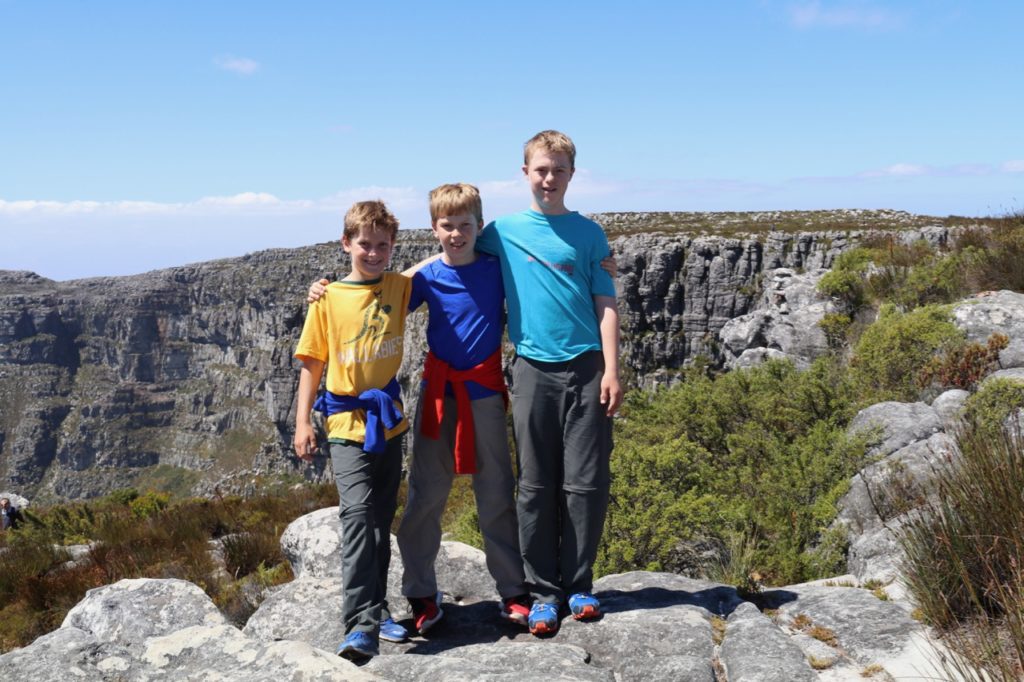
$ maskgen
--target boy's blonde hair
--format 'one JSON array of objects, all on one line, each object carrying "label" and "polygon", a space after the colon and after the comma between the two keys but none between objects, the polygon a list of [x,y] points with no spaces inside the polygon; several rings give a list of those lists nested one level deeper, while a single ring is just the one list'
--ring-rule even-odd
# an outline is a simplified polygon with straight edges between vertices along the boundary
[{"label": "boy's blonde hair", "polygon": [[467,213],[471,213],[477,218],[478,222],[482,222],[482,203],[479,191],[474,185],[463,183],[449,183],[438,186],[429,192],[429,206],[432,225],[442,218]]},{"label": "boy's blonde hair", "polygon": [[394,242],[399,226],[399,222],[387,208],[383,202],[378,200],[356,202],[345,214],[343,236],[350,241],[364,228],[374,231],[381,231],[387,233]]},{"label": "boy's blonde hair", "polygon": [[524,164],[529,165],[531,155],[539,150],[555,153],[565,152],[568,156],[571,170],[575,167],[576,148],[572,140],[562,132],[554,130],[546,130],[538,133],[524,144]]}]

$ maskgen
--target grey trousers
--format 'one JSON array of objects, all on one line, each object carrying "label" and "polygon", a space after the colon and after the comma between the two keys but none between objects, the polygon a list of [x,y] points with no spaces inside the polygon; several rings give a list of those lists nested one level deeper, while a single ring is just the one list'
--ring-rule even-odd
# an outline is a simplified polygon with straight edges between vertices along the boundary
[{"label": "grey trousers", "polygon": [[521,545],[526,576],[535,601],[560,604],[568,595],[592,590],[593,567],[606,515],[610,485],[609,460],[612,447],[611,421],[600,402],[600,384],[603,374],[603,356],[597,351],[584,353],[567,362],[553,363],[540,362],[517,356],[512,365],[512,409],[519,475],[517,506]]},{"label": "grey trousers", "polygon": [[402,435],[388,440],[385,452],[375,454],[367,453],[358,445],[331,444],[330,451],[333,472],[339,495],[342,536],[343,619],[346,635],[354,631],[378,633],[380,621],[390,617],[386,600],[387,575],[391,556],[390,541],[390,527],[395,514],[402,467]]},{"label": "grey trousers", "polygon": [[[441,542],[441,519],[454,477],[454,445],[457,408],[454,398],[446,398],[444,416],[438,441],[425,437],[419,431],[424,400],[421,392],[414,428],[413,453],[410,468],[407,503],[397,536],[404,567],[402,592],[406,597],[427,597],[437,593],[435,562]],[[519,543],[514,496],[515,483],[508,446],[504,402],[500,394],[472,401],[475,435],[477,472],[472,480],[488,569],[502,599],[527,593]]]}]

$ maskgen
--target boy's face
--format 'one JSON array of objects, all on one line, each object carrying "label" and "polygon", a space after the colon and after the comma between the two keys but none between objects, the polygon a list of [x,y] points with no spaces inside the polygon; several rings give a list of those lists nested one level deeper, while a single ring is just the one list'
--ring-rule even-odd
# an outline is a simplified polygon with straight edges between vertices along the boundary
[{"label": "boy's face", "polygon": [[344,251],[350,254],[352,259],[352,274],[354,279],[369,280],[379,278],[388,267],[393,247],[393,240],[387,232],[362,227],[359,232],[350,239],[343,235],[342,242]]},{"label": "boy's face", "polygon": [[553,152],[539,149],[530,156],[529,162],[521,168],[529,181],[532,197],[532,208],[542,213],[555,214],[567,212],[564,201],[565,194],[574,171],[566,152]]},{"label": "boy's face", "polygon": [[444,262],[450,265],[463,265],[475,261],[475,244],[478,233],[483,224],[471,213],[463,213],[439,218],[432,226],[432,230],[442,246]]}]

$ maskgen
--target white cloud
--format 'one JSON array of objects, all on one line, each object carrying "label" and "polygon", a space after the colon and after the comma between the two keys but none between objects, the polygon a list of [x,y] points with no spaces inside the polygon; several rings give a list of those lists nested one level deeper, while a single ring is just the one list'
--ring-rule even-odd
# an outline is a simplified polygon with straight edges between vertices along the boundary
[{"label": "white cloud", "polygon": [[1005,162],[1001,166],[1001,171],[1008,173],[1019,173],[1024,172],[1024,160],[1010,160]]},{"label": "white cloud", "polygon": [[421,199],[413,188],[374,187],[349,189],[317,200],[302,199],[283,200],[271,194],[262,192],[245,192],[228,196],[209,196],[190,202],[167,203],[144,201],[70,201],[30,200],[8,201],[0,199],[0,215],[30,217],[89,215],[121,216],[140,215],[174,215],[191,216],[237,214],[241,215],[262,214],[272,215],[321,213],[343,210],[356,201],[371,199],[382,199],[391,206],[406,207],[417,203],[425,205],[425,196]]},{"label": "white cloud", "polygon": [[247,76],[254,74],[260,68],[260,64],[252,59],[227,55],[216,56],[213,61],[215,65],[224,70]]},{"label": "white cloud", "polygon": [[906,163],[899,163],[877,170],[865,171],[859,175],[864,177],[911,176],[919,176],[931,174],[932,170],[928,166]]},{"label": "white cloud", "polygon": [[825,7],[820,0],[809,1],[791,5],[788,10],[791,23],[798,28],[804,29],[821,28],[849,28],[873,30],[885,30],[899,28],[903,23],[903,17],[887,9],[870,5],[860,2],[846,2]]}]

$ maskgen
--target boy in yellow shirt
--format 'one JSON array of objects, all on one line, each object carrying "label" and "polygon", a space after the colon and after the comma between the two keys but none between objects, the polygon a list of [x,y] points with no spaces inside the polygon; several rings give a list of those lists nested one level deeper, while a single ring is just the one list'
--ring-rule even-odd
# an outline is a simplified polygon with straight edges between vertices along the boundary
[{"label": "boy in yellow shirt", "polygon": [[[346,636],[336,653],[353,661],[376,656],[382,627],[402,632],[383,635],[389,639],[405,639],[405,631],[390,618],[385,595],[390,557],[390,529],[397,505],[396,497],[402,473],[402,437],[408,428],[396,378],[402,358],[404,325],[410,298],[411,280],[402,274],[387,271],[399,223],[381,201],[367,201],[354,204],[346,214],[342,247],[351,256],[352,270],[343,280],[329,285],[324,296],[310,306],[295,355],[302,363],[298,393],[294,445],[297,456],[310,462],[318,448],[310,414],[314,408],[325,413],[333,472],[339,495],[342,532],[343,616]],[[313,403],[326,364],[326,392]]]}]

